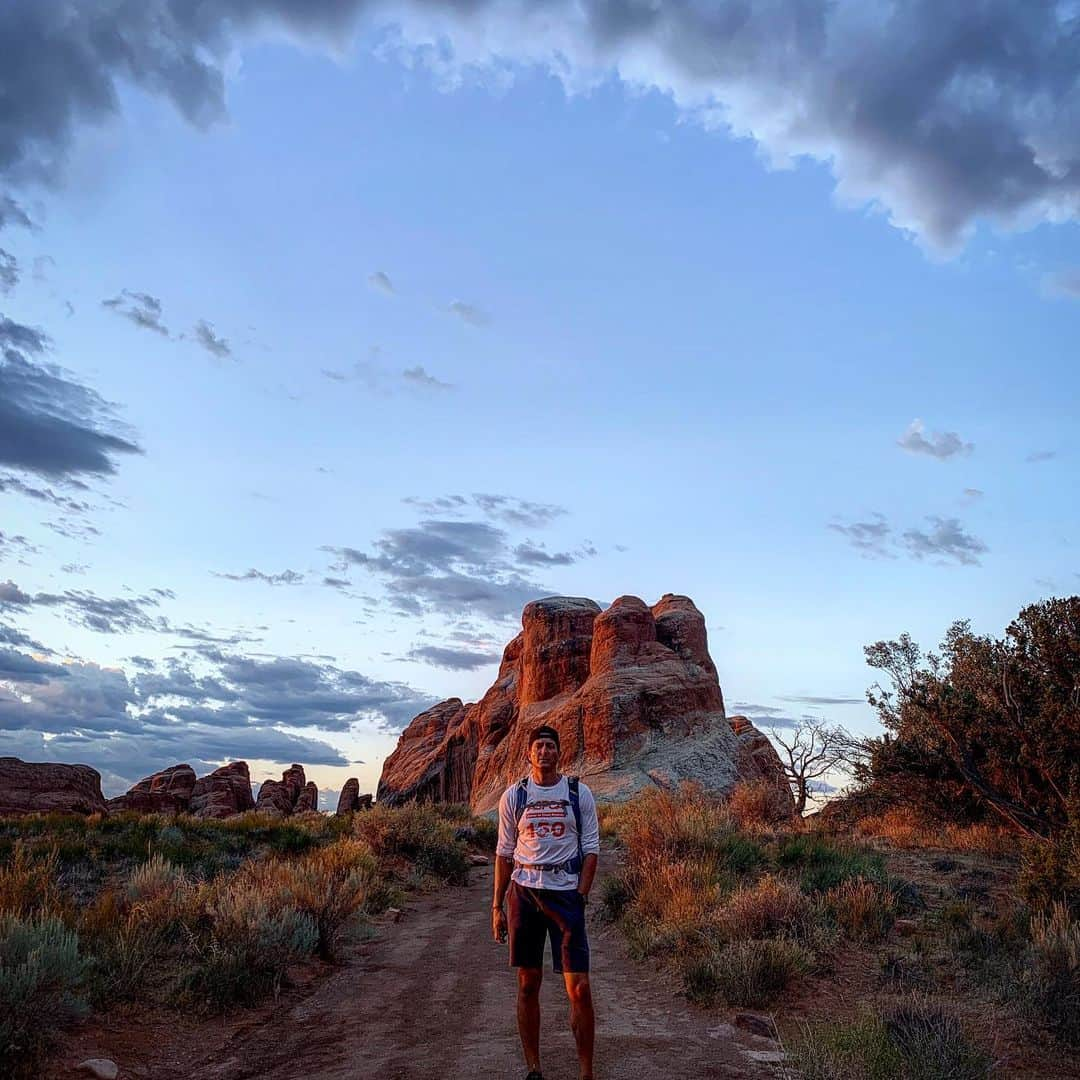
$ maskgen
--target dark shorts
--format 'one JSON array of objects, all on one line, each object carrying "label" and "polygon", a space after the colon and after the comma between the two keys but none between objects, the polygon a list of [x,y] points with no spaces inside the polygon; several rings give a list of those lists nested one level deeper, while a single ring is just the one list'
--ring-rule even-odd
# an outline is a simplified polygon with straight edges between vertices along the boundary
[{"label": "dark shorts", "polygon": [[589,973],[589,948],[586,929],[584,899],[576,889],[564,890],[529,889],[512,882],[509,889],[508,922],[510,966],[522,968],[542,968],[546,938],[551,940],[553,967],[554,972]]}]

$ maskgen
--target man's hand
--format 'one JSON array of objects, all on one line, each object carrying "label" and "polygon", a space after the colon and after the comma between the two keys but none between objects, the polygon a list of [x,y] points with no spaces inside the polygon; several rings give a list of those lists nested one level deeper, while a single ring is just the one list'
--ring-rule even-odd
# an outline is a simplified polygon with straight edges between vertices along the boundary
[{"label": "man's hand", "polygon": [[508,933],[506,915],[502,908],[495,906],[492,910],[492,927],[493,939],[499,944],[503,944],[506,942]]}]

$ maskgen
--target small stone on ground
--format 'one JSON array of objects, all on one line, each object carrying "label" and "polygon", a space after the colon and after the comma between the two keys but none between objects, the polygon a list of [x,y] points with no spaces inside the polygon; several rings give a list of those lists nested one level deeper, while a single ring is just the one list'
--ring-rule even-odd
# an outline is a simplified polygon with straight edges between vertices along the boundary
[{"label": "small stone on ground", "polygon": [[100,1080],[117,1080],[119,1073],[117,1065],[109,1059],[96,1058],[84,1060],[76,1067],[77,1071],[88,1074]]}]

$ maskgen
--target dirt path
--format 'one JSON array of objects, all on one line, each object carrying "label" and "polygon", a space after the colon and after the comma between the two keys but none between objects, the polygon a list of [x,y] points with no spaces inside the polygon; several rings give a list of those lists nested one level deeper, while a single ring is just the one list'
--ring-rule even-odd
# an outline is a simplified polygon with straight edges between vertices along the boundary
[{"label": "dirt path", "polygon": [[[121,1080],[198,1077],[202,1080],[516,1080],[524,1076],[514,1018],[515,982],[503,949],[492,943],[487,925],[492,868],[474,868],[470,884],[415,899],[398,924],[387,925],[344,966],[271,1005],[213,1023],[156,1022],[138,1029],[116,1022],[85,1030],[61,1057],[53,1077],[71,1076],[70,1067],[86,1057],[111,1057],[121,1067]],[[767,1056],[775,1045],[726,1024],[720,1014],[693,1008],[647,966],[629,959],[618,932],[594,920],[590,927],[597,1020],[597,1080],[703,1080],[774,1075]],[[576,1062],[561,979],[546,971],[542,997],[545,1080],[577,1080]]]}]

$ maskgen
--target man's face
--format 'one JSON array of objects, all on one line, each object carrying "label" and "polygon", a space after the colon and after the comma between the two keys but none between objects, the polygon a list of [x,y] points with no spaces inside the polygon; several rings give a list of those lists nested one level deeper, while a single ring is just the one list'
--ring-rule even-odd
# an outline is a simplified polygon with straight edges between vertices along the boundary
[{"label": "man's face", "polygon": [[541,769],[553,768],[557,765],[559,757],[559,748],[555,741],[548,737],[541,737],[530,743],[529,754],[530,764]]}]

